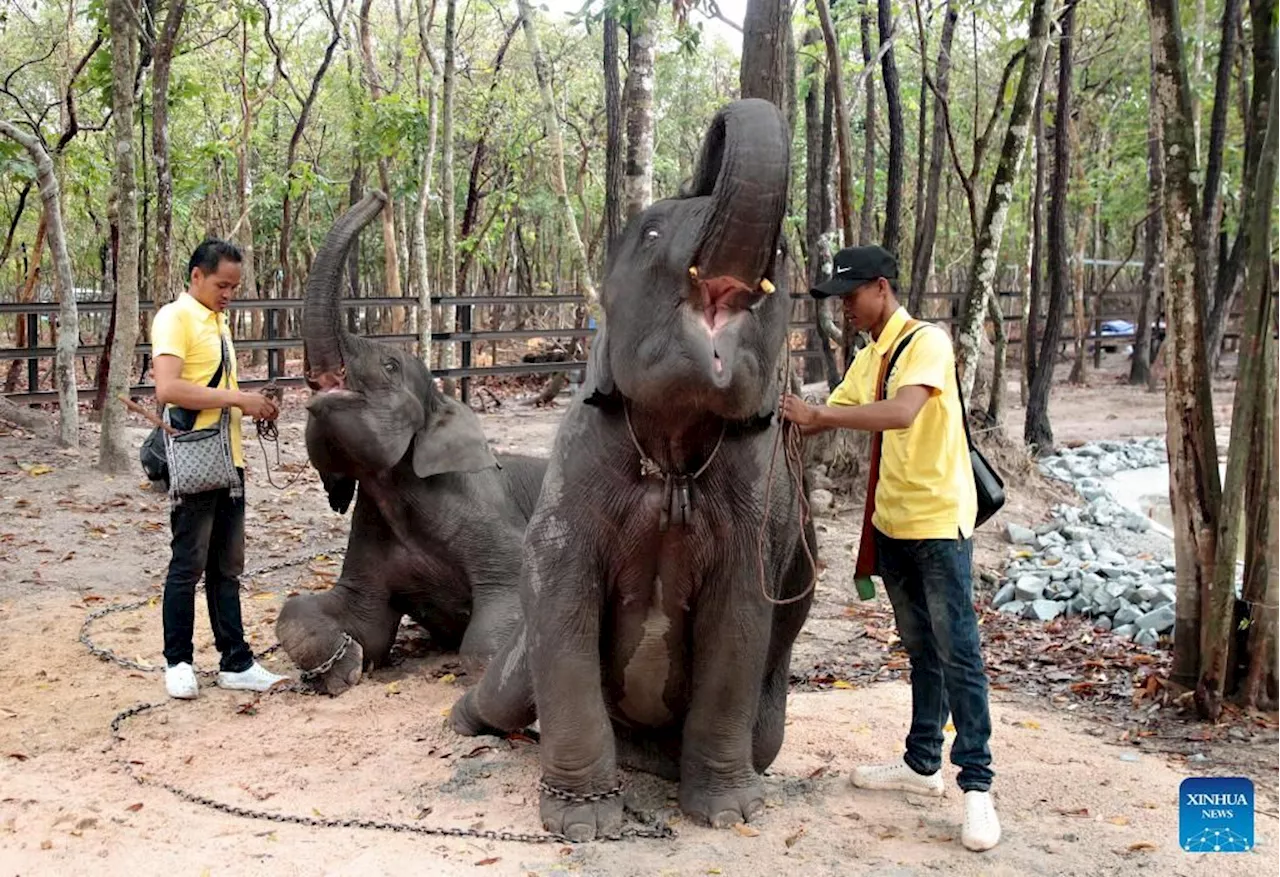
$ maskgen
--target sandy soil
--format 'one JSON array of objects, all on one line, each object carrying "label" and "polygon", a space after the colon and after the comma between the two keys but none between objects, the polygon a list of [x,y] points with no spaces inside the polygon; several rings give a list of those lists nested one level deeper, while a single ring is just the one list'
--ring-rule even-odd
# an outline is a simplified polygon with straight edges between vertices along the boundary
[{"label": "sandy soil", "polygon": [[[1005,829],[1001,846],[978,856],[960,846],[961,800],[953,782],[941,801],[853,790],[846,779],[855,763],[897,757],[909,721],[910,693],[885,598],[858,602],[848,581],[860,512],[856,499],[841,495],[834,513],[818,522],[823,563],[814,609],[796,647],[786,742],[765,783],[771,807],[752,832],[714,831],[674,818],[672,785],[639,774],[629,777],[628,806],[641,817],[671,817],[679,838],[563,847],[282,824],[221,813],[181,800],[154,782],[165,782],[230,805],[299,816],[378,819],[418,825],[537,832],[537,748],[530,740],[459,739],[442,718],[469,679],[409,626],[397,646],[398,662],[336,700],[283,693],[262,698],[205,687],[196,703],[167,702],[159,673],[126,670],[92,657],[76,639],[87,612],[147,597],[158,599],[138,610],[109,615],[91,626],[92,640],[142,664],[160,664],[159,584],[167,561],[166,504],[134,478],[104,479],[91,468],[92,456],[55,452],[16,432],[0,439],[0,874],[451,874],[770,875],[801,868],[809,874],[1131,874],[1274,874],[1277,847],[1275,714],[1241,716],[1208,731],[1151,702],[1133,703],[1122,659],[1135,651],[1075,626],[1043,627],[982,612],[992,685],[996,798]],[[338,568],[348,521],[328,510],[314,473],[302,466],[301,409],[292,396],[281,428],[282,480],[302,473],[282,492],[267,485],[256,441],[250,441],[249,567],[331,553],[270,574],[246,576],[243,605],[251,642],[260,651],[274,642],[273,621],[286,593],[327,586]],[[1197,774],[1250,775],[1258,793],[1257,846],[1253,853],[1209,858],[1182,853],[1177,840],[1177,787],[1183,776]],[[1063,440],[1159,433],[1163,397],[1100,386],[1063,392],[1051,410]],[[546,452],[560,414],[507,401],[482,419],[498,449]],[[1041,655],[1070,640],[1121,695],[1083,700],[1066,687],[1079,668],[1056,669]],[[1041,520],[1062,488],[1020,475],[1004,516],[1024,522]],[[977,539],[979,567],[998,569],[1009,548],[998,538],[999,520]],[[217,666],[207,618],[197,611],[197,665]],[[158,708],[127,721],[114,741],[107,725],[120,710],[143,702]],[[265,663],[282,672],[295,671],[286,659],[272,656]],[[93,426],[85,425],[84,448],[94,447]]]}]

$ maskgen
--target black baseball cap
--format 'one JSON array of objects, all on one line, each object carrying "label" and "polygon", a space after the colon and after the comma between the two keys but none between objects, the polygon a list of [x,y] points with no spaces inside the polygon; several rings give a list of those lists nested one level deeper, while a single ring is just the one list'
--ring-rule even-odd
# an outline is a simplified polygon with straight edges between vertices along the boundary
[{"label": "black baseball cap", "polygon": [[896,279],[898,274],[897,259],[888,251],[877,244],[840,249],[834,256],[832,277],[810,289],[810,294],[816,298],[847,295],[860,285],[879,278]]}]

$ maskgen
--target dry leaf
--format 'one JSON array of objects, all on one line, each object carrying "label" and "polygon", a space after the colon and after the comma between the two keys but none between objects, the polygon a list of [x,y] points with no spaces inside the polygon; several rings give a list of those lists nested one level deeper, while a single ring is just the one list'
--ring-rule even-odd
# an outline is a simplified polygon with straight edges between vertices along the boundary
[{"label": "dry leaf", "polygon": [[20,465],[30,476],[38,476],[48,474],[55,470],[51,467],[43,464],[27,465]]},{"label": "dry leaf", "polygon": [[901,829],[896,826],[891,826],[879,825],[874,827],[874,831],[880,840],[885,840],[897,837],[901,835]]},{"label": "dry leaf", "polygon": [[392,696],[400,694],[399,685],[399,681],[395,682],[391,682],[385,686],[385,692],[386,696]]},{"label": "dry leaf", "polygon": [[804,826],[801,826],[795,833],[785,839],[784,843],[787,848],[793,847],[806,833]]},{"label": "dry leaf", "polygon": [[1148,841],[1140,841],[1129,845],[1128,849],[1130,852],[1139,851],[1153,851],[1157,849],[1157,845]]},{"label": "dry leaf", "polygon": [[8,754],[8,757],[20,761],[25,761],[29,759],[29,757],[23,753],[17,752],[12,752]]},{"label": "dry leaf", "polygon": [[838,689],[852,689],[854,686],[848,681],[841,679],[836,679],[833,684],[833,688]]},{"label": "dry leaf", "polygon": [[48,850],[52,849],[52,840],[43,840],[40,846],[41,850]]},{"label": "dry leaf", "polygon": [[1130,821],[1128,817],[1120,815],[1118,816],[1109,817],[1106,821],[1111,824],[1119,826],[1123,826],[1128,825]]},{"label": "dry leaf", "polygon": [[1088,818],[1090,815],[1088,808],[1082,807],[1077,809],[1059,808],[1056,811],[1059,815],[1073,817],[1079,817]]},{"label": "dry leaf", "polygon": [[1039,730],[1041,727],[1039,723],[1033,720],[1022,720],[1012,723],[1016,726],[1028,729]]},{"label": "dry leaf", "polygon": [[130,812],[137,812],[143,808],[144,804],[140,802],[129,806],[125,809]]},{"label": "dry leaf", "polygon": [[440,677],[439,681],[444,684],[452,684],[456,681],[457,677],[452,673],[448,673]]},{"label": "dry leaf", "polygon": [[500,857],[492,857],[483,859],[475,863],[476,866],[485,866],[494,864],[500,861]]},{"label": "dry leaf", "polygon": [[738,823],[734,825],[734,830],[740,835],[744,837],[757,837],[760,833],[758,829],[744,823]]},{"label": "dry leaf", "polygon": [[816,769],[812,771],[808,778],[811,779],[819,779],[825,774],[826,770],[826,766],[821,766]]}]

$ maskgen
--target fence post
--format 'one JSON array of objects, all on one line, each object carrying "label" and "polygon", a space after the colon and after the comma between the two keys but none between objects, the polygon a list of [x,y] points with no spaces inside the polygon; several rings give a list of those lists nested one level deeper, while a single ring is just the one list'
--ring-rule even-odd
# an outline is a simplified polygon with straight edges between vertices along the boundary
[{"label": "fence post", "polygon": [[[34,393],[38,389],[39,377],[39,359],[33,354],[27,358],[27,377],[28,393]],[[38,332],[39,328],[39,314],[29,312],[26,316],[27,322],[27,336],[28,348],[33,350],[39,346]]]},{"label": "fence post", "polygon": [[[473,305],[468,304],[459,308],[459,319],[461,332],[470,333],[471,329]],[[462,344],[462,367],[469,370],[472,366],[472,344],[470,340],[464,340]],[[460,383],[461,391],[461,399],[464,403],[469,403],[470,395],[470,376],[463,376]]]},{"label": "fence post", "polygon": [[[268,341],[273,341],[277,338],[276,321],[277,309],[268,307],[266,314],[265,327],[265,333]],[[268,345],[268,379],[271,380],[277,377],[279,373],[279,365],[277,359],[277,350],[274,345]]]}]

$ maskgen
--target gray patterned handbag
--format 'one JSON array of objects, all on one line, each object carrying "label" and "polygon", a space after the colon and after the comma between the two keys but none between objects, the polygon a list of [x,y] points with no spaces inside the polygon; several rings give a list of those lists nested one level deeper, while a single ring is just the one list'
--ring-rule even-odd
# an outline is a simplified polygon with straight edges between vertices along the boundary
[{"label": "gray patterned handbag", "polygon": [[[242,484],[231,454],[230,437],[230,418],[228,409],[222,408],[218,425],[171,435],[166,433],[165,442],[169,471],[169,493],[172,498],[221,489],[230,489],[233,497],[242,496]],[[225,338],[220,335],[222,359],[220,370],[225,371],[224,380],[230,375]],[[165,411],[165,421],[170,424],[170,410]]]}]

